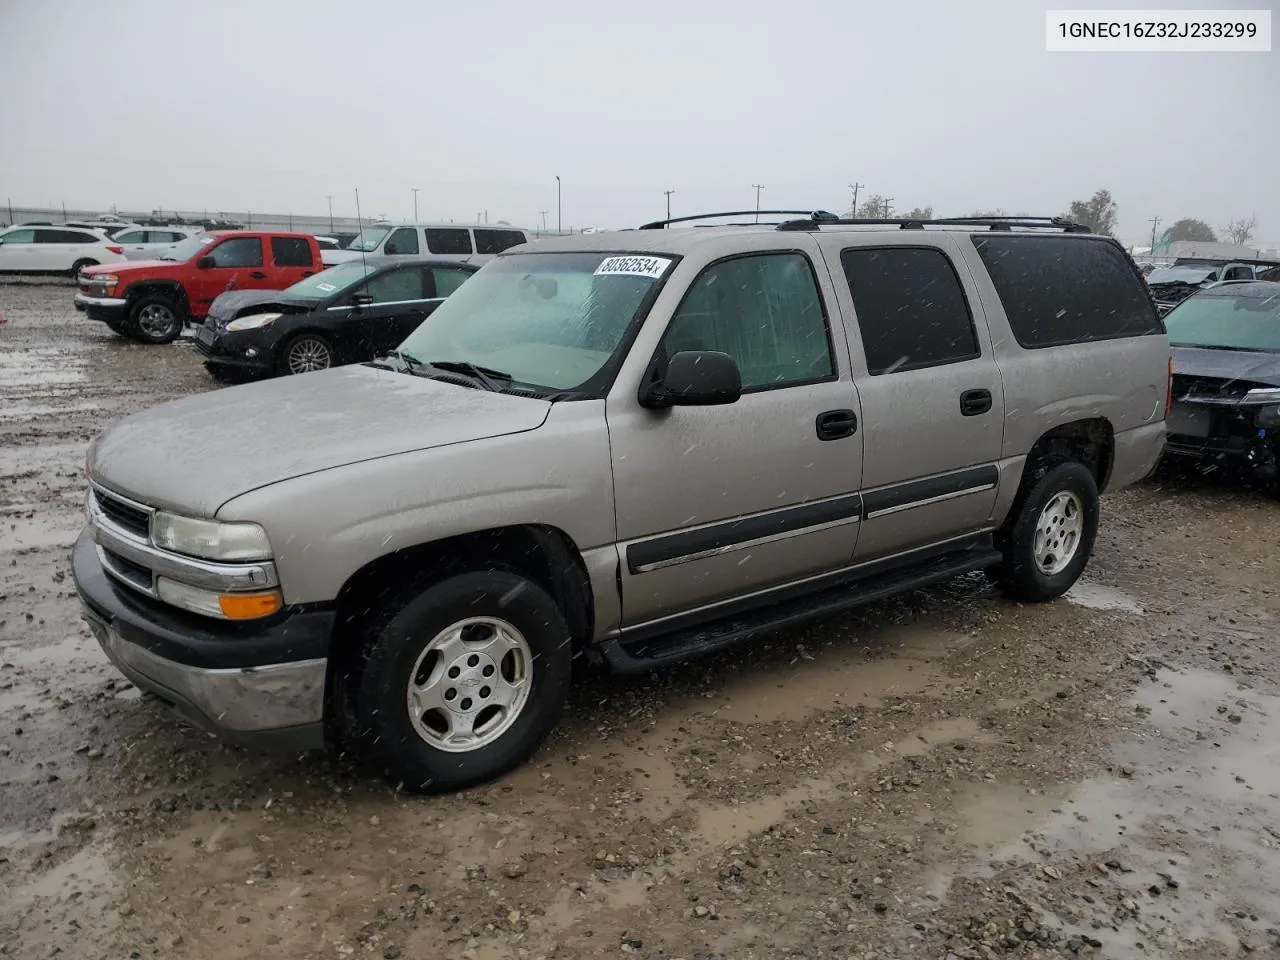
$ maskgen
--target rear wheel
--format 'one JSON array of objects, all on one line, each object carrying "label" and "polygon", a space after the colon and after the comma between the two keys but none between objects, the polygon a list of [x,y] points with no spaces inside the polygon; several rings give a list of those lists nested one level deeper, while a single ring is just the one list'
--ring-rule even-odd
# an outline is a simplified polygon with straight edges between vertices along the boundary
[{"label": "rear wheel", "polygon": [[157,294],[142,296],[133,306],[130,313],[131,327],[137,339],[150,344],[163,344],[170,343],[180,335],[184,324],[184,312],[168,297]]},{"label": "rear wheel", "polygon": [[73,279],[77,278],[82,270],[88,267],[98,265],[98,261],[86,258],[76,261],[70,269],[69,276]]},{"label": "rear wheel", "polygon": [[1052,600],[1064,594],[1078,579],[1089,559],[1095,542],[1099,517],[1099,496],[1093,473],[1080,462],[1068,462],[1049,468],[1015,505],[1015,511],[1003,542],[1004,560],[992,573],[1005,593],[1013,599],[1029,602]]},{"label": "rear wheel", "polygon": [[293,338],[284,346],[279,363],[280,372],[287,375],[307,373],[326,369],[334,365],[333,348],[328,340],[318,334],[304,333]]},{"label": "rear wheel", "polygon": [[565,618],[552,598],[529,579],[506,571],[489,570],[459,574],[428,586],[409,589],[365,634],[366,657],[355,700],[357,726],[380,769],[390,782],[416,792],[440,792],[485,782],[520,765],[556,725],[568,693],[572,671],[572,646]]}]

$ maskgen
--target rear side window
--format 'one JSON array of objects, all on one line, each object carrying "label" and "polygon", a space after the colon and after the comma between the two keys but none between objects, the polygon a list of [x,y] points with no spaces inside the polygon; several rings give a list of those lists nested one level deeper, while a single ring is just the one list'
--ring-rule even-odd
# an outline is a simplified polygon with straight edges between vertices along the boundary
[{"label": "rear side window", "polygon": [[476,254],[491,255],[500,253],[509,248],[526,242],[525,236],[522,232],[514,230],[480,229],[476,228],[474,232],[475,238]]},{"label": "rear side window", "polygon": [[992,236],[973,236],[973,241],[1002,302],[1016,340],[1023,348],[1041,348],[1073,343],[1160,334],[1164,331],[1145,288],[1124,252],[1110,241],[1080,237],[1020,235]]},{"label": "rear side window", "polygon": [[216,267],[228,267],[237,268],[262,266],[262,254],[261,239],[257,237],[239,237],[226,240],[209,251],[207,255],[213,259]]},{"label": "rear side window", "polygon": [[434,288],[434,296],[440,298],[446,298],[454,292],[471,275],[471,271],[462,270],[455,267],[439,267],[430,269]]},{"label": "rear side window", "polygon": [[468,229],[442,228],[427,228],[426,233],[426,239],[429,252],[433,254],[458,255],[468,255],[472,254],[470,235]]},{"label": "rear side window", "polygon": [[370,280],[363,291],[373,297],[374,303],[383,303],[419,300],[424,299],[423,290],[423,273],[420,267],[409,267],[390,271]]},{"label": "rear side window", "polygon": [[382,252],[386,255],[415,255],[420,252],[418,234],[418,228],[406,227],[395,230],[386,241]]},{"label": "rear side window", "polygon": [[273,261],[276,266],[285,267],[310,266],[312,262],[310,245],[306,239],[301,237],[272,237],[270,241]]},{"label": "rear side window", "polygon": [[103,239],[97,235],[71,230],[46,229],[36,231],[36,242],[44,244],[75,244],[98,243]]},{"label": "rear side window", "polygon": [[[139,244],[148,242],[148,232],[141,230],[136,230],[132,231],[125,231],[118,234],[116,238],[117,242],[124,244]],[[152,236],[155,236],[153,231]]]},{"label": "rear side window", "polygon": [[897,247],[878,248],[858,247],[842,251],[841,262],[849,286],[870,374],[875,376],[959,362],[977,357],[980,353],[970,309],[950,258],[937,248]]}]

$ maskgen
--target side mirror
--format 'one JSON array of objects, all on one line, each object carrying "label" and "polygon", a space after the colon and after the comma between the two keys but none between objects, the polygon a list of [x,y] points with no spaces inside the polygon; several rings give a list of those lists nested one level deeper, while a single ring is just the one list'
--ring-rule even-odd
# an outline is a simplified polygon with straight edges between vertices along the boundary
[{"label": "side mirror", "polygon": [[197,269],[205,270],[213,268],[217,265],[215,259],[211,256],[201,256],[196,262]]},{"label": "side mirror", "polygon": [[665,372],[660,380],[649,384],[641,390],[639,401],[642,406],[651,409],[662,409],[674,406],[695,406],[728,404],[738,401],[742,391],[740,371],[732,357],[722,351],[678,351],[668,361]]},{"label": "side mirror", "polygon": [[351,301],[352,305],[358,307],[362,307],[370,305],[375,302],[373,296],[367,293],[357,293],[352,296]]}]

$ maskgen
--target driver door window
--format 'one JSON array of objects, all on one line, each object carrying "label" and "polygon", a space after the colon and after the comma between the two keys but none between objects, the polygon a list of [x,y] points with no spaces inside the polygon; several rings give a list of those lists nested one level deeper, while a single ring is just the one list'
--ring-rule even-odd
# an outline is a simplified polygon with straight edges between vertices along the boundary
[{"label": "driver door window", "polygon": [[226,240],[216,246],[206,254],[214,260],[215,267],[224,268],[240,268],[261,267],[263,263],[261,237],[238,237]]},{"label": "driver door window", "polygon": [[737,257],[710,265],[700,275],[673,316],[662,342],[666,357],[683,350],[707,350],[728,353],[739,365],[744,391],[778,388],[834,378],[835,371],[826,316],[809,259],[796,252]]},{"label": "driver door window", "polygon": [[383,251],[384,255],[415,255],[419,253],[418,228],[404,227],[396,230],[392,233],[385,243]]},{"label": "driver door window", "polygon": [[423,272],[421,268],[415,267],[394,270],[371,279],[360,291],[374,298],[372,306],[380,304],[414,301],[424,299],[423,281]]}]

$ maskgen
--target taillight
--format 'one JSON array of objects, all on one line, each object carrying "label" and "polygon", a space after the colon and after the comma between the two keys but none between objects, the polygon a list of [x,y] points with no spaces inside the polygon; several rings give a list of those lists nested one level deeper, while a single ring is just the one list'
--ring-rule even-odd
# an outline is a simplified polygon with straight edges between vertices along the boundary
[{"label": "taillight", "polygon": [[1173,403],[1172,378],[1173,377],[1174,365],[1172,357],[1170,357],[1168,363],[1167,384],[1165,414],[1165,418],[1168,419],[1172,411]]},{"label": "taillight", "polygon": [[115,245],[108,245],[107,248],[110,252],[117,254],[123,254],[123,247]]}]

